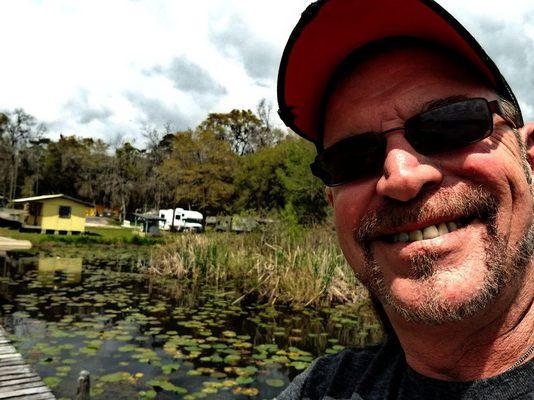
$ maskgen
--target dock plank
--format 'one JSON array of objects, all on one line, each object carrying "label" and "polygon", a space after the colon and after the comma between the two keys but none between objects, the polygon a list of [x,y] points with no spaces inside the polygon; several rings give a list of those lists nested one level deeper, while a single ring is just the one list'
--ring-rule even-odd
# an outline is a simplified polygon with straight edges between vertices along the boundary
[{"label": "dock plank", "polygon": [[16,374],[0,376],[0,383],[7,381],[18,379],[21,379],[35,377],[35,376],[39,378],[40,379],[39,375],[33,372],[25,374]]},{"label": "dock plank", "polygon": [[1,364],[3,364],[3,366],[17,366],[22,365],[26,362],[20,358],[18,359],[10,359],[2,360]]},{"label": "dock plank", "polygon": [[23,395],[23,397],[15,397],[11,399],[15,400],[56,400],[56,397],[52,394],[54,393],[48,392],[50,393],[41,393],[30,395]]},{"label": "dock plank", "polygon": [[5,384],[7,385],[1,386],[0,387],[0,395],[4,392],[12,392],[22,390],[39,387],[43,387],[42,381],[38,380],[40,381],[28,381],[17,383],[13,383],[16,381],[8,381],[8,383],[12,383],[11,385]]},{"label": "dock plank", "polygon": [[22,378],[8,380],[4,381],[0,381],[0,388],[8,386],[11,386],[23,383],[36,382],[40,382],[41,380],[39,376],[38,375],[34,375],[34,376]]},{"label": "dock plank", "polygon": [[8,353],[0,354],[0,362],[5,359],[5,360],[16,357],[17,356],[21,357],[18,353],[14,352],[10,353]]},{"label": "dock plank", "polygon": [[39,387],[20,388],[16,388],[10,391],[8,386],[7,390],[0,389],[0,399],[11,399],[23,396],[31,395],[33,394],[50,393],[50,389],[45,386],[37,386]]},{"label": "dock plank", "polygon": [[48,388],[37,373],[33,369],[33,368],[25,363],[22,357],[11,343],[2,327],[0,325],[0,400],[54,400],[56,399],[50,388]]}]

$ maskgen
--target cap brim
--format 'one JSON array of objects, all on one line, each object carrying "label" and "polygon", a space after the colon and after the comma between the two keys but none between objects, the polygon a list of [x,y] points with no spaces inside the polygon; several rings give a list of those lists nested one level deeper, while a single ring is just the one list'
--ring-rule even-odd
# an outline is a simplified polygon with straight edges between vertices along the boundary
[{"label": "cap brim", "polygon": [[445,10],[434,1],[428,0],[322,0],[312,4],[307,8],[290,36],[283,55],[278,76],[278,100],[280,108],[280,116],[285,123],[298,134],[317,143],[321,138],[320,127],[321,109],[326,88],[337,67],[355,50],[371,42],[385,38],[401,36],[419,38],[438,43],[464,56],[500,91],[519,108],[516,100],[508,85],[493,62],[469,32]]}]

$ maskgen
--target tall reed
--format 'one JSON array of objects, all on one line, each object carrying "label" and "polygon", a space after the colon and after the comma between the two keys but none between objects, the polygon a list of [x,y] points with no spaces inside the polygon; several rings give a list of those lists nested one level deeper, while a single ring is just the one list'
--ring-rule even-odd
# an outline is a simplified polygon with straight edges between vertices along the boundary
[{"label": "tall reed", "polygon": [[366,299],[367,294],[364,288],[358,283],[337,246],[333,229],[328,225],[318,226],[307,229],[289,229],[279,225],[270,227],[266,232],[237,235],[233,233],[217,233],[213,232],[200,235],[186,234],[176,236],[175,240],[156,247],[152,253],[151,265],[148,270],[150,274],[176,278],[194,284],[222,284],[230,281],[235,283],[243,295],[257,295],[260,299],[273,303],[278,302],[296,305],[326,305],[338,302],[359,302]]}]

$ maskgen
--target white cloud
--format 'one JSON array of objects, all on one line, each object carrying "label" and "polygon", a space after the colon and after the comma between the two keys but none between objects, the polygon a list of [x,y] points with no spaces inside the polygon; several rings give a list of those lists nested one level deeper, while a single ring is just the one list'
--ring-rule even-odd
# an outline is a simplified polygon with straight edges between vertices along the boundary
[{"label": "white cloud", "polygon": [[[193,128],[210,112],[223,112],[235,108],[254,108],[263,96],[275,104],[278,62],[290,32],[309,0],[135,0],[92,1],[56,0],[37,1],[25,0],[8,0],[0,2],[0,35],[2,39],[2,60],[0,64],[0,110],[21,107],[49,125],[52,138],[60,133],[107,138],[120,134],[140,138],[142,123],[161,126],[168,117],[177,129]],[[531,79],[534,30],[534,3],[530,0],[503,1],[499,0],[440,0],[442,4],[472,31],[498,63],[517,93],[528,119],[534,118],[534,84]],[[202,76],[206,84],[196,86],[188,81],[188,76]],[[175,67],[184,66],[183,77]],[[163,73],[147,73],[158,68]]]},{"label": "white cloud", "polygon": [[497,65],[512,88],[520,103],[525,121],[534,120],[534,80],[531,73],[534,69],[534,3],[530,0],[511,0],[507,1],[497,0],[438,0],[438,2],[457,18],[471,33],[475,37]]},{"label": "white cloud", "polygon": [[[253,108],[262,96],[274,100],[274,79],[267,83],[269,90],[255,83],[240,60],[232,58],[213,43],[210,36],[212,26],[219,21],[228,21],[230,29],[233,17],[246,22],[249,31],[276,50],[281,50],[285,38],[307,1],[297,1],[290,7],[280,0],[272,2],[207,0],[155,1],[150,0],[80,1],[56,0],[45,1],[11,0],[0,3],[0,36],[8,39],[3,41],[0,75],[0,109],[24,108],[39,119],[49,123],[52,135],[75,133],[80,135],[106,138],[115,135],[117,129],[139,132],[141,121],[161,125],[160,117],[181,117],[172,123],[179,128],[193,127],[210,112],[239,107]],[[196,65],[216,88],[213,99],[199,98],[199,93],[189,93],[185,81],[175,74],[169,79],[145,72],[157,65],[171,69],[176,60],[188,60],[189,66]],[[265,69],[276,69],[276,56],[271,56]]]}]

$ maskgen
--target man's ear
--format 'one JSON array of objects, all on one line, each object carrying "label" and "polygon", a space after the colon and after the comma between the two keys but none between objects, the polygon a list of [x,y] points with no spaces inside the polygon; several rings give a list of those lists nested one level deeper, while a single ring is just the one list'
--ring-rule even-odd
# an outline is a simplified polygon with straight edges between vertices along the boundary
[{"label": "man's ear", "polygon": [[332,188],[330,187],[325,187],[325,192],[328,202],[332,208],[333,205],[333,197]]},{"label": "man's ear", "polygon": [[534,122],[529,122],[524,125],[520,130],[520,134],[523,139],[525,143],[528,161],[531,167],[531,170],[534,171]]}]

